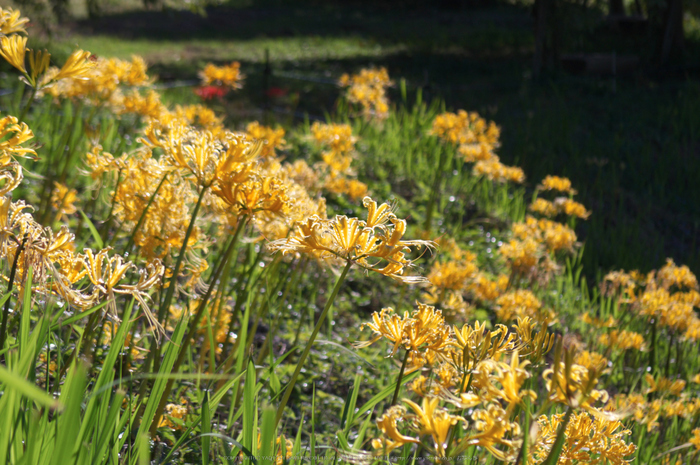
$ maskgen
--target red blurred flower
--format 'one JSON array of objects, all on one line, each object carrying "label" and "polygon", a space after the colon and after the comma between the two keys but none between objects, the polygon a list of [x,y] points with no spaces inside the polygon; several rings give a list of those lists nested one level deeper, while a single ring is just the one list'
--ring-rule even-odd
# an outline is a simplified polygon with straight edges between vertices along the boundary
[{"label": "red blurred flower", "polygon": [[285,89],[277,87],[270,87],[267,91],[267,93],[266,93],[268,97],[277,98],[285,96],[289,93],[288,89]]},{"label": "red blurred flower", "polygon": [[227,94],[228,90],[226,87],[220,86],[202,86],[195,89],[194,92],[195,94],[204,100],[211,100],[215,98],[221,99],[225,95]]}]

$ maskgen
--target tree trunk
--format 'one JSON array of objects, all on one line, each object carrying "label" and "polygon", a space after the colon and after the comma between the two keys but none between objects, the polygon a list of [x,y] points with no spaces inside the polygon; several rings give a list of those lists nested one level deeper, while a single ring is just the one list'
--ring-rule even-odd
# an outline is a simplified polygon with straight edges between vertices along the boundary
[{"label": "tree trunk", "polygon": [[668,64],[671,57],[675,55],[679,55],[682,51],[684,46],[683,16],[683,9],[682,0],[668,0],[669,4],[665,12],[663,39],[660,56],[660,61],[662,65]]},{"label": "tree trunk", "polygon": [[551,69],[555,67],[559,58],[560,20],[557,16],[557,7],[556,0],[535,0],[534,10],[535,20],[535,48],[533,60],[533,77],[537,78],[545,68]]},{"label": "tree trunk", "polygon": [[625,11],[624,7],[623,0],[610,0],[609,5],[609,15],[614,16],[623,16],[625,15]]}]

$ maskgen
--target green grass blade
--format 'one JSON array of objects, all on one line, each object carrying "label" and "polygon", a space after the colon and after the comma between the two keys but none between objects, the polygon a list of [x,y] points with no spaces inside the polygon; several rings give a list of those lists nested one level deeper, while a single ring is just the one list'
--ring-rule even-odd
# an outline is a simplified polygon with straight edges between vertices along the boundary
[{"label": "green grass blade", "polygon": [[61,403],[43,390],[20,376],[8,370],[4,366],[0,365],[0,385],[2,385],[2,391],[14,390],[18,394],[27,398],[43,407],[56,410],[61,408]]},{"label": "green grass blade", "polygon": [[[365,412],[372,410],[377,404],[390,395],[394,393],[395,387],[394,385],[390,385],[385,388],[373,397],[360,407],[358,411],[358,416],[354,419],[356,420]],[[403,377],[403,382],[405,384],[414,379],[419,375],[418,371],[415,372]]]},{"label": "green grass blade", "polygon": [[257,440],[257,433],[255,430],[255,419],[256,415],[255,408],[255,393],[256,377],[255,368],[251,360],[249,361],[246,374],[243,397],[243,425],[242,423],[243,430],[242,443],[245,448],[254,452],[255,447]]},{"label": "green grass blade", "polygon": [[201,421],[202,443],[202,465],[208,465],[209,463],[210,447],[211,439],[208,435],[211,431],[211,413],[209,405],[209,392],[205,392],[201,408]]},{"label": "green grass blade", "polygon": [[79,211],[92,236],[95,243],[99,249],[104,249],[104,243],[99,233],[92,222],[89,218],[83,211],[81,208],[77,211]]}]

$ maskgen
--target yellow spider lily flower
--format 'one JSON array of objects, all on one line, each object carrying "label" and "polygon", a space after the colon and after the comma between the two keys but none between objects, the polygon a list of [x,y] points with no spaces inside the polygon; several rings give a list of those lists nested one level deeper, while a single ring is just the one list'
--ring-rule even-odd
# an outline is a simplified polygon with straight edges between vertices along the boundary
[{"label": "yellow spider lily flower", "polygon": [[27,74],[25,63],[25,55],[27,38],[17,35],[13,35],[11,36],[6,36],[0,37],[0,56],[3,58],[14,67],[21,71],[22,73]]},{"label": "yellow spider lily flower", "polygon": [[231,63],[220,67],[210,63],[207,64],[203,70],[199,72],[199,76],[203,86],[215,84],[222,85],[236,89],[242,88],[242,82],[245,77],[240,71],[240,62],[233,62]]},{"label": "yellow spider lily flower", "polygon": [[576,192],[572,187],[571,181],[567,178],[555,176],[547,175],[543,180],[537,187],[538,190],[553,190],[574,195]]},{"label": "yellow spider lily flower", "polygon": [[397,421],[403,420],[406,412],[405,408],[401,406],[393,406],[378,419],[376,423],[384,437],[372,440],[372,446],[376,449],[383,449],[383,453],[389,453],[396,448],[409,443],[420,443],[419,439],[401,434],[398,430]]},{"label": "yellow spider lily flower", "polygon": [[402,401],[407,404],[416,414],[406,417],[413,419],[414,423],[419,430],[418,435],[423,436],[430,435],[434,442],[434,447],[439,456],[444,456],[447,445],[447,437],[451,427],[461,421],[466,422],[463,417],[449,414],[445,409],[439,407],[439,399],[435,398],[424,397],[420,406],[407,398]]},{"label": "yellow spider lily flower", "polygon": [[75,203],[78,199],[77,191],[57,182],[54,182],[54,189],[51,195],[51,202],[53,207],[57,212],[56,221],[60,221],[64,215],[70,215],[76,212],[77,210]]},{"label": "yellow spider lily flower", "polygon": [[50,61],[50,55],[45,49],[43,52],[39,50],[31,50],[29,56],[29,61],[31,73],[32,82],[36,84],[37,77],[44,73],[48,69]]},{"label": "yellow spider lily flower", "polygon": [[24,26],[29,22],[29,18],[20,18],[20,11],[9,8],[6,10],[0,9],[0,34],[7,36],[11,34],[20,33],[26,33]]},{"label": "yellow spider lily flower", "polygon": [[[271,242],[268,246],[271,250],[278,250],[284,253],[295,252],[308,253],[322,259],[340,259],[352,262],[368,270],[374,271],[401,281],[410,283],[425,282],[425,278],[418,276],[403,276],[404,270],[413,264],[405,255],[413,247],[424,246],[428,248],[435,247],[432,241],[415,240],[407,241],[402,240],[406,227],[405,221],[396,219],[394,215],[387,213],[388,205],[378,207],[371,198],[365,197],[363,203],[368,210],[373,226],[368,226],[368,222],[338,214],[332,221],[313,216],[307,219],[306,223],[299,226],[288,238]],[[370,258],[380,259],[378,263],[369,263]],[[378,266],[383,262],[387,263],[382,267]],[[388,226],[387,220],[393,224]]]},{"label": "yellow spider lily flower", "polygon": [[65,78],[80,79],[88,79],[87,73],[94,67],[94,63],[90,61],[91,53],[87,51],[77,50],[70,55],[61,69],[53,78],[57,81]]},{"label": "yellow spider lily flower", "polygon": [[35,157],[36,153],[34,149],[20,146],[25,142],[33,138],[34,134],[29,128],[26,123],[19,123],[17,118],[13,116],[6,116],[0,119],[0,167],[6,165],[11,162],[12,156],[31,157]]},{"label": "yellow spider lily flower", "polygon": [[[633,460],[625,457],[633,455],[636,449],[636,445],[624,442],[624,437],[631,434],[618,419],[608,419],[602,416],[592,416],[586,412],[573,413],[565,431],[565,439],[559,458],[559,463],[607,463],[617,465],[623,465]],[[543,415],[538,419],[539,431],[538,437],[533,446],[533,452],[534,463],[542,463],[549,454],[556,440],[558,430],[565,414],[556,414],[549,417]]]}]

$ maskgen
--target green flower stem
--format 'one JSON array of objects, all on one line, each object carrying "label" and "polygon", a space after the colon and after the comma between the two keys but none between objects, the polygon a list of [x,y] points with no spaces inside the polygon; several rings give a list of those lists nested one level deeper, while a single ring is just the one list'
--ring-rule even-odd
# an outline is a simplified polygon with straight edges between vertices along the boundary
[{"label": "green flower stem", "polygon": [[[157,320],[164,326],[167,313],[172,301],[177,283],[177,279],[190,237],[193,230],[200,207],[207,187],[202,187],[197,203],[191,217],[185,237],[177,258],[175,267],[172,274],[167,292],[159,307]],[[155,350],[152,350],[153,354],[153,367],[154,371],[158,371],[160,364],[160,346],[156,343]]]},{"label": "green flower stem", "polygon": [[34,99],[34,97],[36,94],[36,88],[32,86],[29,97],[27,101],[18,118],[19,123],[20,122],[24,122],[24,119],[28,110],[32,104]]},{"label": "green flower stem", "polygon": [[[524,416],[523,441],[515,465],[521,465],[519,464],[527,465],[529,456],[529,450],[530,428],[531,421],[530,404],[530,397],[525,395],[524,402],[524,406],[523,410]],[[527,379],[526,382],[531,380]]]},{"label": "green flower stem", "polygon": [[651,369],[650,371],[653,375],[655,373],[656,357],[656,322],[655,318],[651,324],[651,341],[649,355],[649,359],[648,364]]},{"label": "green flower stem", "polygon": [[[200,302],[195,315],[188,323],[189,329],[182,341],[178,356],[172,368],[172,372],[176,373],[184,360],[188,349],[196,333],[199,323],[207,306],[208,301],[212,294],[215,286],[222,272],[236,247],[240,235],[248,221],[248,216],[241,216],[237,228],[226,249],[216,267],[210,279],[207,291]],[[151,426],[150,431],[152,437],[155,437],[156,431],[162,415],[166,406],[175,378],[170,378],[166,385]]]},{"label": "green flower stem", "polygon": [[401,367],[396,383],[396,387],[393,396],[390,407],[396,404],[401,387],[402,383],[403,376],[408,359],[410,355],[410,351],[406,349],[406,351]]},{"label": "green flower stem", "polygon": [[348,260],[346,265],[341,274],[338,278],[322,312],[304,349],[301,355],[290,381],[285,390],[284,394],[277,411],[275,424],[279,424],[284,411],[303,365],[320,330],[329,311],[332,306],[342,284],[346,277],[353,262]]},{"label": "green flower stem", "polygon": [[[470,388],[473,379],[472,372],[465,369],[460,386],[461,392],[468,392]],[[454,441],[457,431],[456,425],[451,428],[448,440],[447,441],[447,446],[448,448],[446,452],[449,456],[452,452],[451,453],[452,442]],[[459,416],[464,416],[466,409],[462,409]],[[467,382],[467,375],[470,378]],[[466,366],[464,367],[468,366],[468,361]]]},{"label": "green flower stem", "polygon": [[207,186],[203,186],[200,193],[184,238],[169,284],[166,296],[161,305],[158,312],[158,321],[163,324],[165,316],[171,304],[174,294],[177,282],[178,275],[182,264],[187,247],[189,239],[193,230],[204,196],[207,190]]},{"label": "green flower stem", "polygon": [[674,338],[675,339],[673,334],[672,333],[669,341],[668,344],[668,349],[665,366],[665,374],[664,376],[668,378],[670,375],[670,362],[673,349],[674,342]]},{"label": "green flower stem", "polygon": [[267,334],[266,339],[262,345],[258,356],[255,363],[258,365],[262,364],[268,353],[269,345],[269,341],[276,333],[282,321],[286,315],[288,307],[283,304],[287,301],[288,292],[292,288],[297,288],[299,282],[309,261],[304,259],[302,264],[294,267],[286,286],[283,294],[279,301],[281,302],[282,313],[279,317],[275,319],[270,329]]},{"label": "green flower stem", "polygon": [[133,247],[136,234],[137,234],[141,227],[146,217],[146,215],[149,209],[167,178],[170,172],[166,172],[162,178],[160,182],[150,197],[148,202],[140,216],[138,221],[134,228],[126,246],[124,250],[124,254],[130,253],[132,247]]},{"label": "green flower stem", "polygon": [[119,169],[115,188],[113,197],[111,203],[110,209],[108,215],[103,224],[102,230],[101,234],[103,243],[106,244],[108,243],[108,238],[109,228],[112,222],[114,209],[116,202],[116,198],[118,194],[118,190],[121,184],[122,178],[122,169]]},{"label": "green flower stem", "polygon": [[[54,147],[49,153],[49,163],[46,163],[46,169],[44,175],[44,179],[43,188],[39,204],[40,206],[39,211],[43,212],[38,223],[44,224],[48,221],[51,210],[51,194],[54,188],[54,184],[58,175],[59,183],[64,183],[71,157],[71,153],[67,154],[61,149],[71,145],[71,140],[79,121],[81,121],[80,115],[82,114],[83,103],[82,100],[74,111],[67,129],[63,133],[58,145]],[[56,169],[59,165],[61,160],[65,160],[60,175]]]},{"label": "green flower stem", "polygon": [[562,449],[565,438],[565,434],[566,428],[569,422],[574,409],[572,407],[568,407],[565,415],[559,427],[555,441],[550,452],[545,460],[542,465],[553,465],[557,464]]},{"label": "green flower stem", "polygon": [[430,198],[427,208],[426,219],[425,218],[424,230],[430,233],[432,226],[432,221],[433,213],[436,207],[436,204],[439,200],[439,189],[446,156],[445,150],[440,150],[439,159],[437,169],[435,175]]},{"label": "green flower stem", "polygon": [[[9,278],[7,292],[10,293],[14,285],[14,281],[18,263],[19,257],[24,249],[29,235],[25,234],[23,239],[15,254]],[[2,319],[2,323],[0,325],[0,351],[4,348],[7,332],[7,324],[9,312],[11,298],[8,298],[5,303]]]}]

